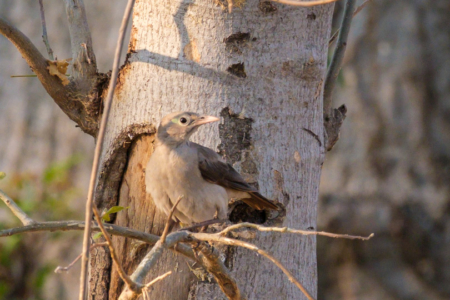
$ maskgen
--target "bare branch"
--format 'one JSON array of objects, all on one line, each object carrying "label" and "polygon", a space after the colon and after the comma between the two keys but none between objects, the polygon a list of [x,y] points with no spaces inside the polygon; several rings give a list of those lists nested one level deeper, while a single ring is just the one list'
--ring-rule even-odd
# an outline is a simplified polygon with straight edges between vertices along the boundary
[{"label": "bare branch", "polygon": [[336,47],[328,70],[324,87],[323,104],[323,111],[325,132],[325,148],[330,151],[339,138],[340,129],[345,118],[347,109],[344,104],[337,109],[332,109],[332,100],[333,92],[337,78],[341,69],[352,19],[356,0],[347,0],[345,6],[344,13]]},{"label": "bare branch", "polygon": [[162,244],[164,245],[167,234],[168,234],[170,225],[173,224],[172,216],[177,206],[183,198],[184,197],[183,195],[179,197],[178,198],[176,202],[172,208],[168,216],[165,227],[160,239]]},{"label": "bare branch", "polygon": [[366,237],[360,236],[356,236],[345,234],[338,234],[326,232],[293,229],[286,227],[266,227],[251,223],[241,223],[233,225],[226,228],[217,234],[224,236],[228,233],[232,231],[237,230],[241,228],[253,228],[259,231],[264,232],[270,232],[291,233],[305,235],[314,235],[325,236],[333,238],[354,239],[367,240],[371,239],[374,235],[373,233]]},{"label": "bare branch", "polygon": [[[166,238],[165,243],[162,243],[161,238],[154,246],[146,255],[137,267],[131,276],[131,279],[137,283],[142,283],[145,277],[150,270],[156,263],[161,256],[163,252],[164,248],[172,247],[176,244],[182,241],[187,239],[189,236],[189,232],[183,231],[180,231],[169,234]],[[140,294],[135,292],[131,290],[128,287],[124,289],[119,297],[119,300],[135,300]]]},{"label": "bare branch", "polygon": [[172,274],[172,271],[170,271],[162,275],[157,277],[147,284],[146,284],[144,288],[147,289],[149,288],[157,282],[162,280],[168,276]]},{"label": "bare branch", "polygon": [[[354,17],[372,0],[365,0],[363,3],[356,8],[353,14],[353,18]],[[332,44],[337,37],[340,31],[340,29],[338,29],[332,36],[329,40],[329,47]]]},{"label": "bare branch", "polygon": [[365,6],[371,1],[373,0],[365,0],[363,3],[356,8],[353,14],[353,17],[357,15],[361,10],[362,12],[362,8],[363,10]]},{"label": "bare branch", "polygon": [[97,223],[106,241],[109,248],[111,257],[113,261],[116,265],[118,270],[119,275],[129,288],[136,292],[141,290],[142,287],[139,286],[127,275],[119,261],[119,260],[112,244],[112,242],[102,223],[101,218],[96,207],[94,205],[93,210],[94,214],[97,221]]},{"label": "bare branch", "polygon": [[[73,266],[82,256],[82,254],[80,254],[68,265],[65,267],[58,266],[54,271],[56,273],[61,273],[68,272]],[[107,246],[109,245],[105,242],[101,243],[98,243],[91,245],[90,250],[91,251],[96,248],[99,247]]]},{"label": "bare branch", "polygon": [[350,29],[352,19],[356,0],[347,0],[345,5],[344,14],[339,35],[337,44],[332,59],[331,63],[328,70],[324,88],[324,114],[329,115],[331,111],[332,101],[332,93],[334,89],[335,83],[341,68],[347,43],[347,40]]},{"label": "bare branch", "polygon": [[264,256],[274,263],[275,265],[283,271],[290,281],[296,285],[302,292],[306,296],[308,300],[314,300],[314,299],[298,280],[294,277],[292,273],[283,266],[277,259],[272,256],[267,252],[250,243],[221,236],[217,234],[197,233],[190,233],[190,236],[197,240],[213,242],[217,242],[228,245],[235,246],[243,247],[249,249],[258,253],[259,254]]},{"label": "bare branch", "polygon": [[337,1],[338,0],[325,0],[309,1],[305,1],[285,0],[271,0],[271,1],[283,4],[285,4],[293,6],[308,7],[322,5],[330,3]]},{"label": "bare branch", "polygon": [[[165,244],[161,244],[161,239],[155,235],[142,232],[123,227],[110,224],[104,224],[105,230],[111,234],[140,240],[155,245],[142,261],[130,277],[137,285],[141,284],[145,277],[161,256],[166,247],[196,261],[202,265],[209,272],[214,276],[220,287],[229,299],[237,300],[241,297],[237,284],[229,272],[220,260],[214,250],[202,243],[200,247],[200,255],[194,255],[191,248],[183,243],[190,243],[202,241],[223,243],[227,245],[243,247],[254,251],[264,256],[270,260],[282,270],[290,280],[306,295],[308,299],[313,299],[312,297],[287,269],[275,258],[265,251],[252,244],[223,236],[232,231],[247,227],[263,231],[309,235],[319,235],[337,238],[357,239],[366,240],[370,239],[373,235],[366,237],[354,236],[322,232],[298,230],[287,228],[265,227],[255,224],[247,223],[233,225],[218,233],[213,234],[203,233],[193,233],[186,231],[178,231],[167,235]],[[0,237],[28,232],[47,231],[54,231],[83,230],[85,223],[78,221],[64,221],[60,222],[44,222],[0,231]],[[137,293],[127,287],[122,293],[119,299],[124,300],[136,299],[142,291],[142,289]],[[91,231],[100,231],[99,226],[93,225]]]},{"label": "bare branch", "polygon": [[201,254],[198,256],[200,263],[209,273],[213,275],[222,291],[229,299],[234,300],[240,300],[242,299],[240,291],[236,281],[232,276],[219,257],[219,253],[215,249],[203,241],[198,248]]},{"label": "bare branch", "polygon": [[[99,167],[99,163],[104,141],[106,126],[109,116],[111,104],[116,84],[118,74],[120,54],[121,54],[126,28],[131,15],[135,0],[129,0],[126,8],[119,33],[110,82],[108,89],[108,93],[105,102],[104,112],[101,123],[95,150],[93,163],[88,193],[88,197],[86,205],[85,216],[86,227],[84,232],[82,266],[80,282],[80,290],[79,299],[81,300],[85,299],[87,288],[89,254],[90,234],[90,221],[92,217],[92,211],[95,185]],[[86,41],[88,49],[91,47],[90,35],[88,41]],[[84,5],[80,8],[82,13],[84,16]],[[88,53],[92,60],[94,60],[93,51],[92,54]],[[70,1],[66,1],[68,7],[72,5]],[[94,64],[88,65],[91,66],[96,64]]]},{"label": "bare branch", "polygon": [[43,31],[43,36],[42,34],[43,41],[46,46],[49,57],[50,60],[54,60],[53,51],[50,46],[48,39],[47,31],[46,26],[45,15],[43,3],[43,0],[39,0],[40,10],[42,27]]},{"label": "bare branch", "polygon": [[[66,6],[66,13],[69,24],[69,30],[71,42],[72,57],[74,61],[73,66],[73,77],[77,80],[79,79],[85,82],[87,91],[90,90],[89,81],[96,76],[97,71],[95,55],[93,49],[91,35],[88,24],[83,1],[81,0],[65,0]],[[85,54],[86,50],[82,47],[82,43],[86,45],[87,53],[92,63],[88,62]]]},{"label": "bare branch", "polygon": [[35,224],[36,222],[29,217],[28,216],[9,196],[0,189],[0,197],[1,199],[8,207],[13,213],[25,226]]},{"label": "bare branch", "polygon": [[[84,221],[78,221],[70,220],[68,221],[61,221],[39,222],[30,225],[13,228],[2,230],[0,230],[0,237],[5,237],[24,233],[37,232],[44,232],[46,231],[50,232],[59,231],[83,231],[85,227]],[[155,235],[111,224],[105,224],[104,226],[108,233],[115,235],[134,239],[142,241],[152,245],[159,241],[160,237]],[[196,260],[191,248],[185,245],[178,245],[175,251],[189,258]],[[92,231],[99,232],[100,228],[96,225],[92,225]]]},{"label": "bare branch", "polygon": [[[97,121],[92,118],[92,116],[88,116],[89,112],[86,112],[85,106],[80,99],[73,95],[79,95],[78,86],[72,84],[64,86],[58,77],[50,75],[47,68],[49,63],[26,36],[19,30],[3,18],[0,18],[0,33],[8,39],[16,47],[32,70],[36,75],[47,92],[55,102],[69,118],[78,124],[83,131],[91,135],[95,136],[98,126]],[[97,80],[91,80],[94,82]]]}]

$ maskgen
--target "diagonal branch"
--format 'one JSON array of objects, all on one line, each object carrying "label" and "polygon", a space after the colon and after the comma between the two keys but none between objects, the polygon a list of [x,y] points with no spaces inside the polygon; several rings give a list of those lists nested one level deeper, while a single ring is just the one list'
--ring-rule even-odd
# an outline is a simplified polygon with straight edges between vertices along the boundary
[{"label": "diagonal branch", "polygon": [[47,69],[47,61],[27,37],[19,30],[3,18],[0,18],[0,34],[4,35],[19,51],[32,70],[37,76],[46,90],[59,106],[70,100],[67,96],[69,89],[63,86],[60,80],[56,77],[50,75]]},{"label": "diagonal branch", "polygon": [[[59,273],[68,272],[78,260],[80,260],[82,256],[82,254],[80,254],[68,265],[65,267],[57,266],[57,267],[54,271],[55,273]],[[91,245],[90,250],[91,251],[96,248],[99,247],[108,246],[108,243],[104,242],[105,243],[98,243]]]},{"label": "diagonal branch", "polygon": [[[6,20],[0,17],[0,33],[4,36],[16,47],[32,70],[36,75],[47,92],[66,115],[72,120],[77,123],[80,128],[85,132],[91,135],[95,136],[98,129],[97,120],[91,116],[96,114],[96,109],[92,112],[86,110],[86,106],[91,105],[91,103],[85,104],[87,92],[80,93],[79,87],[83,85],[71,84],[64,86],[58,77],[50,75],[47,68],[48,62],[30,40],[18,29]],[[89,80],[96,83],[96,77]]]},{"label": "diagonal branch", "polygon": [[[179,232],[172,233],[167,236],[164,243],[163,243],[161,239],[157,242],[151,250],[147,253],[131,276],[132,280],[141,285],[145,277],[151,269],[157,262],[162,255],[165,248],[173,247],[178,243],[188,238],[190,232],[182,231],[177,231]],[[138,298],[140,294],[132,290],[128,287],[126,287],[119,296],[119,300],[134,300]]]},{"label": "diagonal branch", "polygon": [[36,222],[29,217],[28,216],[9,196],[0,189],[0,198],[8,207],[13,213],[25,226],[35,224]]},{"label": "diagonal branch", "polygon": [[237,283],[221,260],[220,260],[218,251],[207,243],[203,242],[197,247],[200,251],[200,255],[198,257],[200,263],[209,273],[213,275],[222,291],[230,300],[239,300],[243,299]]}]

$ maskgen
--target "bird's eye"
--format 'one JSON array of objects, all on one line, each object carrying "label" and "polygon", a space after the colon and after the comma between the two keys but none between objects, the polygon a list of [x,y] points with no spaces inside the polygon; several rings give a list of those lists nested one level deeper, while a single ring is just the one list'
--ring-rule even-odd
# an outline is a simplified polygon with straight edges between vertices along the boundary
[{"label": "bird's eye", "polygon": [[187,119],[183,117],[180,118],[180,123],[182,124],[186,124],[187,123]]}]

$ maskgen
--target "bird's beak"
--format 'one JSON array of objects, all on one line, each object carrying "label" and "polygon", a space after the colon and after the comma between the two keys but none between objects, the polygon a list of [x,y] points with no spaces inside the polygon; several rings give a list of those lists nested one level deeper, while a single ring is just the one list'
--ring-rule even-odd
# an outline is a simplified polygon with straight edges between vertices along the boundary
[{"label": "bird's beak", "polygon": [[200,116],[195,122],[195,124],[196,126],[205,124],[218,121],[220,120],[219,118],[212,116]]}]

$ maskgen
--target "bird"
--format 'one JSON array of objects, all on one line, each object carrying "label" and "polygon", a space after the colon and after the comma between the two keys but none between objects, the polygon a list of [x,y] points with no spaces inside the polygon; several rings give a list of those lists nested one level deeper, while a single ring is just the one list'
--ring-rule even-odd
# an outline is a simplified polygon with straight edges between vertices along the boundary
[{"label": "bird", "polygon": [[195,133],[200,126],[219,121],[217,117],[190,112],[175,112],[163,117],[157,130],[155,141],[155,149],[146,166],[145,173],[146,192],[150,194],[156,207],[168,216],[178,199],[181,199],[173,212],[172,221],[188,225],[196,224],[215,219],[223,220],[227,218],[228,204],[231,198],[240,199],[253,208],[260,210],[266,209],[277,210],[277,206],[268,199],[260,194],[258,190],[248,184],[238,172],[217,153],[211,149],[190,141],[190,137]]}]

